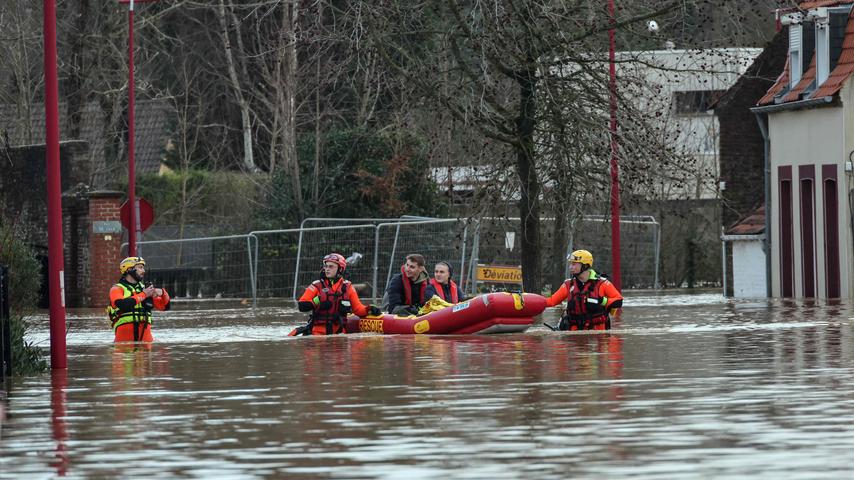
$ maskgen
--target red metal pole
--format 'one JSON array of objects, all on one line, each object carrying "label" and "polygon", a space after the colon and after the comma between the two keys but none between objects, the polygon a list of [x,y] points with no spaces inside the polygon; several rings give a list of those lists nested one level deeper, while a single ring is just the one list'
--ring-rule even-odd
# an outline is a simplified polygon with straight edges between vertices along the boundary
[{"label": "red metal pole", "polygon": [[50,322],[50,349],[52,369],[67,369],[66,332],[66,315],[64,298],[64,264],[59,143],[58,81],[56,35],[56,9],[55,0],[44,0],[43,5],[44,62],[46,138],[45,142],[47,186],[49,300]]},{"label": "red metal pole", "polygon": [[611,26],[609,30],[609,61],[610,79],[609,83],[610,97],[610,121],[611,155],[610,165],[611,181],[611,188],[610,197],[611,207],[612,247],[612,264],[611,279],[617,288],[621,290],[620,245],[620,202],[618,169],[617,114],[617,94],[615,49],[615,30],[616,20],[614,0],[609,0],[608,6]]},{"label": "red metal pole", "polygon": [[129,256],[137,256],[137,217],[135,193],[135,89],[134,66],[134,1],[130,0],[129,5],[128,17],[129,27],[129,43],[128,66],[129,70],[128,89],[128,205],[129,209],[128,252]]}]

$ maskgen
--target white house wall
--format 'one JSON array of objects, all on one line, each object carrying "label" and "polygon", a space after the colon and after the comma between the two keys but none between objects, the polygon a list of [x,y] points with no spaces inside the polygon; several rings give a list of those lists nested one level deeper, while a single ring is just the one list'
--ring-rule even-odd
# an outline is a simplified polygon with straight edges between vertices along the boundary
[{"label": "white house wall", "polygon": [[844,149],[843,156],[838,160],[837,176],[839,184],[839,203],[840,257],[841,292],[848,292],[848,298],[854,298],[854,214],[852,204],[854,200],[854,172],[846,170],[846,162],[854,162],[854,107],[854,90],[850,79],[839,93],[839,98],[846,107],[844,115],[843,124],[840,128],[844,131]]},{"label": "white house wall", "polygon": [[632,51],[618,52],[617,72],[620,89],[627,97],[632,98],[639,109],[650,112],[662,112],[658,119],[664,132],[671,137],[673,148],[681,154],[693,157],[696,161],[694,178],[675,181],[669,180],[667,175],[663,175],[656,186],[656,194],[661,197],[676,199],[688,198],[701,199],[717,198],[719,167],[718,149],[719,131],[718,118],[711,111],[688,113],[676,113],[673,102],[676,92],[727,91],[747,69],[762,50],[754,48],[722,48],[701,50],[678,50]]},{"label": "white house wall", "polygon": [[787,110],[769,114],[769,131],[771,143],[771,175],[772,197],[771,222],[772,242],[772,296],[782,296],[781,275],[781,232],[779,173],[779,166],[792,166],[793,271],[794,297],[804,297],[804,273],[802,251],[803,242],[799,166],[815,165],[814,197],[815,293],[817,297],[825,297],[827,293],[825,259],[825,223],[823,213],[824,188],[821,179],[822,165],[836,164],[839,187],[839,209],[840,259],[842,266],[840,276],[842,296],[852,296],[851,281],[853,274],[851,264],[851,225],[848,195],[848,182],[842,169],[850,147],[850,133],[845,133],[845,125],[854,125],[851,112],[841,106],[799,110]]}]

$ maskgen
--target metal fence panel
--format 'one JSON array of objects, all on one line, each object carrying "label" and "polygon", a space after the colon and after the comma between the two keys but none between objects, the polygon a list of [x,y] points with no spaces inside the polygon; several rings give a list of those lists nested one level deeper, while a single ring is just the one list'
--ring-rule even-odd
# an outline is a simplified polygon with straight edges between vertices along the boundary
[{"label": "metal fence panel", "polygon": [[[251,232],[245,235],[138,242],[149,265],[148,280],[166,288],[176,296],[205,297],[217,296],[252,298],[254,302],[259,297],[297,298],[304,288],[320,276],[320,258],[334,251],[348,257],[358,253],[361,257],[359,262],[348,265],[348,277],[354,284],[367,284],[375,300],[381,297],[390,278],[399,271],[407,254],[418,253],[425,256],[429,273],[436,261],[447,261],[454,267],[454,280],[467,292],[473,289],[472,277],[476,263],[520,265],[520,222],[514,218],[454,219],[425,219],[418,217],[406,217],[387,222],[383,219],[307,219],[301,228]],[[621,219],[624,254],[623,285],[627,287],[650,287],[658,285],[659,225],[652,216]],[[610,269],[609,226],[607,220],[586,216],[567,249],[586,248],[594,250],[597,270],[606,272]],[[543,219],[543,238],[549,237],[554,221]]]},{"label": "metal fence panel", "polygon": [[[621,216],[621,276],[623,288],[659,288],[659,277],[660,226],[653,216]],[[476,263],[513,266],[521,264],[521,228],[519,218],[505,217],[486,217],[480,220],[477,230],[476,251],[468,268],[472,273]],[[588,249],[594,254],[596,272],[610,273],[612,268],[610,217],[590,215],[582,218],[572,227],[566,253],[576,249]],[[554,218],[543,218],[541,224],[541,238],[544,253],[550,251],[549,240],[554,233]],[[546,263],[555,261],[546,253],[543,257],[543,284],[548,284]]]},{"label": "metal fence panel", "polygon": [[348,267],[348,278],[354,283],[369,283],[372,277],[372,261],[375,225],[348,225],[293,229],[255,231],[250,234],[258,239],[257,258],[257,275],[258,295],[262,297],[291,297],[296,299],[305,287],[318,278],[321,267],[321,258],[330,253],[339,253],[347,257],[357,252],[362,257],[360,261]]},{"label": "metal fence panel", "polygon": [[[235,235],[231,236],[208,237],[174,240],[143,241],[138,243],[147,263],[146,281],[165,288],[175,297],[238,297],[251,298],[255,296],[254,276],[251,250],[254,239],[248,235]],[[122,249],[126,251],[125,243]]]},{"label": "metal fence panel", "polygon": [[[620,218],[620,255],[622,288],[659,288],[659,279],[660,226],[653,216],[625,216]],[[610,218],[606,216],[585,216],[575,228],[575,232],[570,241],[570,250],[581,249],[589,249],[594,255],[596,272],[610,273],[612,269],[611,240],[611,225]]]},{"label": "metal fence panel", "polygon": [[432,272],[433,265],[439,261],[445,261],[452,265],[455,271],[454,278],[456,282],[463,283],[467,281],[465,265],[467,248],[467,243],[471,241],[468,236],[468,222],[464,219],[435,219],[381,224],[377,227],[375,248],[376,252],[377,277],[374,283],[374,298],[381,297],[391,276],[399,272],[407,254],[419,253],[426,258],[428,273]]}]

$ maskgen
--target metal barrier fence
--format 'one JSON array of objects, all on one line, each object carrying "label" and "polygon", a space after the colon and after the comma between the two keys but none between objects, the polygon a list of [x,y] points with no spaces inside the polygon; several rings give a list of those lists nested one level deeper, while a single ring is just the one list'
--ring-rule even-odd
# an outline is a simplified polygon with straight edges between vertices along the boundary
[{"label": "metal barrier fence", "polygon": [[11,326],[9,296],[9,272],[6,266],[0,264],[0,380],[12,375],[12,357],[11,334]]},{"label": "metal barrier fence", "polygon": [[[623,288],[659,288],[660,224],[651,216],[623,216],[620,221],[621,229],[621,275]],[[474,278],[477,264],[521,265],[521,230],[519,217],[484,217],[478,224],[474,235],[473,248],[468,269],[470,278]],[[543,241],[543,273],[547,272],[546,263],[557,261],[563,262],[567,254],[576,249],[588,249],[594,254],[596,271],[607,273],[611,270],[610,218],[606,216],[587,215],[569,228],[570,237],[564,253],[556,261],[550,254],[548,240],[554,233],[554,218],[542,218],[541,237]],[[474,295],[476,287],[473,281],[468,291]],[[566,265],[564,278],[568,277],[568,265]]]},{"label": "metal barrier fence", "polygon": [[348,266],[348,278],[354,283],[369,284],[374,299],[380,298],[387,282],[402,264],[405,254],[420,253],[430,262],[441,260],[453,262],[460,266],[460,273],[465,262],[467,227],[465,220],[451,219],[420,220],[411,217],[400,219],[336,219],[307,219],[303,225],[310,221],[328,223],[377,222],[370,223],[262,231],[253,231],[249,235],[257,239],[255,257],[258,297],[283,297],[289,295],[295,300],[305,287],[318,278],[321,258],[332,251],[348,256],[357,253],[361,256],[359,261]]},{"label": "metal barrier fence", "polygon": [[[259,297],[297,298],[305,287],[319,277],[322,256],[334,251],[348,257],[358,253],[359,261],[348,264],[348,278],[355,284],[363,284],[368,287],[374,300],[381,298],[388,281],[400,268],[407,253],[423,254],[428,262],[428,273],[437,260],[449,262],[455,270],[454,280],[465,290],[474,293],[474,276],[477,263],[519,265],[519,219],[426,219],[422,217],[403,217],[392,219],[347,219],[311,218],[305,220],[300,228],[254,231],[244,235],[138,242],[139,250],[149,264],[148,281],[167,289],[177,297],[233,297],[252,298],[254,305]],[[659,226],[653,217],[625,217],[621,220],[625,260],[623,271],[623,285],[627,287],[658,285]],[[592,216],[583,218],[584,228],[577,229],[566,250],[595,246],[597,270],[607,272],[610,267],[610,242],[597,237],[610,224]]]},{"label": "metal barrier fence", "polygon": [[[138,253],[146,259],[147,265],[146,281],[167,289],[172,296],[205,298],[216,297],[235,297],[256,298],[257,292],[255,281],[256,277],[252,260],[253,242],[258,240],[248,235],[238,235],[169,240],[142,241],[138,243]],[[123,253],[127,251],[127,244],[122,244]]]}]

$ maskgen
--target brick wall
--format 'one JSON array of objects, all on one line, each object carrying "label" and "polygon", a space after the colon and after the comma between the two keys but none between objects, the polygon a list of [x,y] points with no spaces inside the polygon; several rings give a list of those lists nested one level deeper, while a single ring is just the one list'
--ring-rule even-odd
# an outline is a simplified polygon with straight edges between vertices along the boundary
[{"label": "brick wall", "polygon": [[106,233],[94,233],[95,222],[120,221],[120,207],[123,201],[124,194],[119,192],[103,191],[101,192],[90,192],[88,200],[88,215],[89,219],[88,236],[89,253],[90,257],[88,281],[88,305],[92,307],[99,307],[106,306],[110,287],[119,279],[118,265],[122,258],[121,246],[122,240],[122,232]]},{"label": "brick wall", "polygon": [[726,183],[726,189],[721,193],[722,209],[722,224],[726,228],[748,215],[764,203],[764,141],[755,116],[750,110],[767,91],[782,71],[786,60],[788,44],[787,30],[785,29],[776,35],[743,76],[724,96],[715,109],[720,125],[720,179]]}]

